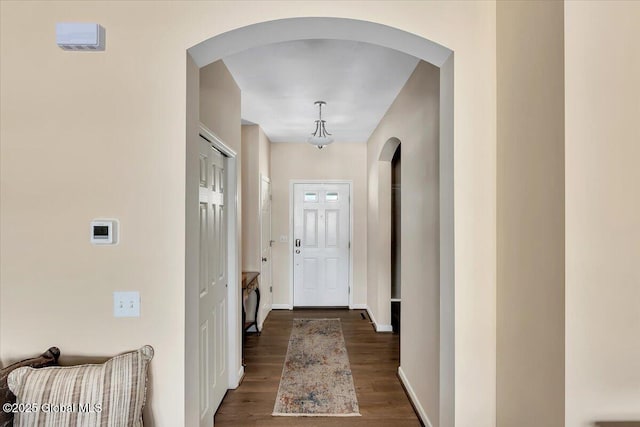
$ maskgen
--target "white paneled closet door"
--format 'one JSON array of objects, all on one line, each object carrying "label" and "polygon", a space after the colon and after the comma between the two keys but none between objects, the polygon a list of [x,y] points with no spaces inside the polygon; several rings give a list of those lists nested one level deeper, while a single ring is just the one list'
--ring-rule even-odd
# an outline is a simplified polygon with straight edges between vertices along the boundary
[{"label": "white paneled closet door", "polygon": [[226,362],[227,346],[227,240],[226,236],[227,222],[225,207],[225,157],[211,146],[209,142],[200,138],[200,181],[199,196],[200,210],[199,285],[199,330],[200,416],[200,427],[212,427],[214,415],[228,388],[227,361]]}]

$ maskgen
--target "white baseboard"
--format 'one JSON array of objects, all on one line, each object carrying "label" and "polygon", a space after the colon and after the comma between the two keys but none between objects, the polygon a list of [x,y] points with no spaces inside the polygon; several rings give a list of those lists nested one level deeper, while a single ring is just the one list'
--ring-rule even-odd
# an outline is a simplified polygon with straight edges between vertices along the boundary
[{"label": "white baseboard", "polygon": [[366,310],[369,318],[376,328],[377,331],[377,323],[374,316],[373,315],[369,307],[367,306]]},{"label": "white baseboard", "polygon": [[376,331],[379,332],[393,332],[393,328],[392,325],[380,325],[376,324]]},{"label": "white baseboard", "polygon": [[418,399],[412,387],[404,373],[401,366],[398,369],[398,375],[405,388],[410,399],[420,418],[424,424],[428,427],[433,427],[424,409]]},{"label": "white baseboard", "polygon": [[229,389],[236,389],[240,384],[244,376],[244,366],[241,365],[237,373],[237,377],[233,379],[233,383],[229,383]]},{"label": "white baseboard", "polygon": [[380,325],[375,319],[369,307],[367,306],[366,308],[368,315],[375,327],[376,332],[392,332],[393,330],[392,326],[390,325]]},{"label": "white baseboard", "polygon": [[[273,303],[271,307],[272,310],[291,310],[294,308],[289,304],[277,304]],[[368,310],[368,308],[367,304],[354,304],[349,307],[351,309],[359,309]]]}]

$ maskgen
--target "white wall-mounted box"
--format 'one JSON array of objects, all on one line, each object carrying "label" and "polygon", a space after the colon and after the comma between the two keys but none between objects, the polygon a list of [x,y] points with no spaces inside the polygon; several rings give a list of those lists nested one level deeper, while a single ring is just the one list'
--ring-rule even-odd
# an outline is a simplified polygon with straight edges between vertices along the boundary
[{"label": "white wall-mounted box", "polygon": [[56,42],[59,47],[65,50],[97,51],[101,51],[105,49],[105,31],[103,27],[96,23],[90,23],[65,22],[56,24]]}]

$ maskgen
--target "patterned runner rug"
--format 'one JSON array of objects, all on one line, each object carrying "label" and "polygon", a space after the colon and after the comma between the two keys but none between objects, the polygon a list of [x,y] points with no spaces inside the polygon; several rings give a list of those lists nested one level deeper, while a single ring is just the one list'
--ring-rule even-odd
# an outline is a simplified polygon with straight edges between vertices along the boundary
[{"label": "patterned runner rug", "polygon": [[359,409],[347,352],[342,332],[340,319],[294,319],[281,379],[273,413],[274,416],[359,416]]}]

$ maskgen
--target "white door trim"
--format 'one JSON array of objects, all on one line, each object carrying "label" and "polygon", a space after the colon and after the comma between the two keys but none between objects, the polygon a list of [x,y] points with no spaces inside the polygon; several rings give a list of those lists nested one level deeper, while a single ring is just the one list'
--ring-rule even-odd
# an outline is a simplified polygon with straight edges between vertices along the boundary
[{"label": "white door trim", "polygon": [[[258,309],[260,319],[255,319],[258,324],[258,330],[262,330],[264,321],[271,310],[273,297],[272,293],[273,277],[273,247],[271,244],[271,266],[269,270],[270,277],[266,279],[268,282],[267,284],[270,289],[266,289],[266,286],[261,292],[261,302],[264,306]],[[266,182],[271,185],[271,181],[269,177],[260,174],[260,182],[258,206],[259,206],[258,219],[260,227],[260,258],[262,255],[262,250],[263,244],[262,240],[263,234],[262,205],[263,184]],[[269,222],[270,234],[270,239],[273,239],[272,231],[273,215],[271,202],[270,224]],[[262,273],[262,262],[260,262],[260,270]],[[270,197],[273,190],[271,187],[270,192]],[[267,290],[269,293],[267,296]]]},{"label": "white door trim", "polygon": [[227,156],[226,178],[227,188],[227,249],[228,253],[227,260],[228,281],[230,285],[227,289],[227,322],[228,331],[236,331],[227,335],[227,351],[229,388],[237,388],[244,373],[244,369],[241,363],[241,357],[238,350],[241,345],[241,327],[239,318],[240,314],[238,309],[240,302],[240,274],[237,256],[238,246],[237,237],[238,226],[237,219],[238,201],[237,168],[237,155],[235,151],[224,143],[216,134],[200,123],[199,128],[199,135],[211,143],[213,147]]},{"label": "white door trim", "polygon": [[349,218],[350,224],[349,239],[350,243],[349,258],[349,308],[354,309],[353,298],[353,220],[353,198],[353,180],[309,180],[291,179],[289,183],[289,254],[288,258],[289,262],[289,302],[288,309],[292,310],[294,306],[294,262],[293,258],[294,246],[294,184],[347,184],[349,187]]}]

